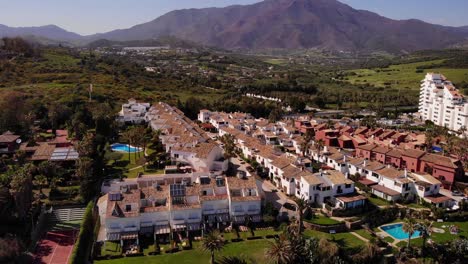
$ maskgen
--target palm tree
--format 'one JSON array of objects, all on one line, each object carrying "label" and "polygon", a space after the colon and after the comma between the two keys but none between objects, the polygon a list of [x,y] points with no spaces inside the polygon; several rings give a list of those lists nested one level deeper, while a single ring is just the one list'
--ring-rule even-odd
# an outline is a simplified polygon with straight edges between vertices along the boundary
[{"label": "palm tree", "polygon": [[432,226],[432,222],[428,221],[430,220],[425,219],[424,221],[418,224],[417,225],[417,229],[420,233],[423,240],[423,245],[422,243],[423,250],[426,246],[426,242],[430,235],[430,231]]},{"label": "palm tree", "polygon": [[314,139],[315,135],[315,131],[312,129],[308,129],[305,134],[303,138],[303,140],[300,145],[300,148],[302,152],[302,156],[305,157],[307,152],[308,151],[310,146],[310,142]]},{"label": "palm tree", "polygon": [[244,259],[240,257],[234,256],[231,256],[227,257],[222,257],[219,261],[218,259],[217,264],[247,264],[247,261]]},{"label": "palm tree", "polygon": [[416,230],[417,224],[414,218],[410,217],[404,220],[403,226],[402,228],[404,232],[408,233],[408,243],[407,247],[409,248],[410,246],[411,238],[415,232]]},{"label": "palm tree", "polygon": [[269,241],[270,245],[269,244],[269,248],[267,251],[268,257],[273,258],[276,264],[286,264],[291,262],[292,256],[291,246],[285,234],[280,234],[279,238],[275,238],[274,242]]},{"label": "palm tree", "polygon": [[222,237],[220,235],[219,231],[211,231],[213,232],[209,233],[203,238],[202,243],[202,247],[205,251],[209,251],[211,255],[210,262],[212,264],[216,263],[215,262],[215,251],[219,251],[223,249],[224,245],[224,241]]},{"label": "palm tree", "polygon": [[302,234],[303,226],[303,222],[302,224],[304,210],[308,208],[308,202],[303,198],[305,197],[297,198],[298,197],[294,198],[294,202],[296,203],[298,214],[298,226],[299,230],[298,234]]},{"label": "palm tree", "polygon": [[[133,131],[131,130],[126,130],[126,131],[122,133],[122,139],[129,145],[133,144],[133,139],[134,139],[133,135]],[[128,153],[129,163],[131,163],[131,154],[129,150]]]},{"label": "palm tree", "polygon": [[48,184],[48,180],[47,177],[41,174],[36,176],[33,182],[38,188],[39,186],[39,193],[42,194],[42,190],[43,186],[47,185]]},{"label": "palm tree", "polygon": [[318,156],[320,156],[321,151],[323,147],[325,144],[325,142],[321,139],[316,142],[318,151]]}]

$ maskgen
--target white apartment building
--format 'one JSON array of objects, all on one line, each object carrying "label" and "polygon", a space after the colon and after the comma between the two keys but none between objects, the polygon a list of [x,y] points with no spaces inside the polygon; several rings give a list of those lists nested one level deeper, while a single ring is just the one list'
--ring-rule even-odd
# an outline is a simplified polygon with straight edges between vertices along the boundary
[{"label": "white apartment building", "polygon": [[121,111],[118,113],[117,120],[119,122],[126,123],[141,124],[145,122],[145,116],[150,107],[150,103],[140,103],[138,102],[134,99],[130,99],[129,98],[128,103],[122,105]]},{"label": "white apartment building", "polygon": [[423,120],[429,120],[440,126],[444,126],[452,130],[459,131],[461,127],[468,128],[468,103],[462,94],[444,75],[435,73],[427,73],[425,79],[421,82],[419,106],[419,113]]},{"label": "white apartment building", "polygon": [[209,226],[226,226],[232,223],[243,224],[248,220],[255,222],[261,222],[261,213],[262,191],[258,186],[254,177],[227,177],[196,173],[186,174],[146,175],[134,179],[112,180],[103,184],[101,190],[104,194],[98,201],[101,225],[105,230],[105,241],[120,241],[122,245],[126,240],[138,240],[139,235],[172,236],[179,233],[200,232]]}]

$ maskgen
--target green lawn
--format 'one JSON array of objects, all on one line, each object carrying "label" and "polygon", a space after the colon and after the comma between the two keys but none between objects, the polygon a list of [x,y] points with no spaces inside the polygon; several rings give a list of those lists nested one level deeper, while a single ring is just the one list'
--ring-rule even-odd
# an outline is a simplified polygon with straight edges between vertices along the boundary
[{"label": "green lawn", "polygon": [[[138,263],[153,264],[151,263],[164,264],[170,264],[174,263],[181,264],[198,264],[196,263],[204,264],[209,263],[209,253],[202,250],[199,243],[194,243],[194,249],[171,254],[164,254],[157,256],[149,256],[137,257],[123,258],[112,260],[95,261],[95,263],[104,264],[108,263],[115,264]],[[216,256],[242,256],[251,259],[256,263],[267,263],[268,259],[266,252],[269,245],[268,240],[262,239],[260,240],[256,240],[233,243],[228,243],[221,252],[217,252]]]},{"label": "green lawn", "polygon": [[385,236],[383,240],[389,243],[393,243],[395,240],[390,236],[386,236],[386,238]]},{"label": "green lawn", "polygon": [[373,239],[374,238],[367,230],[363,229],[358,229],[360,230],[354,230],[354,232],[363,237],[369,240]]},{"label": "green lawn", "polygon": [[383,199],[376,197],[369,197],[368,200],[372,203],[377,206],[386,206],[391,205],[391,203]]},{"label": "green lawn", "polygon": [[427,69],[420,73],[416,72],[418,66],[422,66],[441,63],[445,60],[432,60],[434,61],[429,61],[396,65],[393,65],[387,68],[381,69],[362,69],[349,71],[357,74],[349,77],[349,82],[361,84],[369,83],[379,87],[385,87],[387,82],[393,88],[406,88],[412,90],[420,90],[420,82],[425,76],[426,72],[439,72],[443,74],[454,83],[459,83],[463,81],[468,81],[468,69],[459,69],[441,68]]},{"label": "green lawn", "polygon": [[339,224],[340,222],[336,220],[330,218],[319,214],[317,214],[310,220],[305,219],[304,221],[311,223],[317,224],[320,225],[332,225]]},{"label": "green lawn", "polygon": [[360,239],[352,234],[350,233],[343,233],[331,234],[313,230],[308,229],[304,231],[304,235],[308,237],[325,238],[329,239],[334,241],[340,245],[346,248],[357,248],[365,245],[365,242]]}]

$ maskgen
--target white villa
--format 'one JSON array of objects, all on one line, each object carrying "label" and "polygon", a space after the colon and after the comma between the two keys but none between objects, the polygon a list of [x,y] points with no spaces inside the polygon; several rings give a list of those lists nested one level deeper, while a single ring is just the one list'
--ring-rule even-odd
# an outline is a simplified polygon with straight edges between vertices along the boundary
[{"label": "white villa", "polygon": [[151,104],[147,103],[140,103],[138,102],[134,99],[130,99],[129,98],[128,103],[122,105],[122,109],[121,110],[118,114],[117,121],[122,123],[126,123],[141,124],[145,122],[145,115],[149,109]]}]

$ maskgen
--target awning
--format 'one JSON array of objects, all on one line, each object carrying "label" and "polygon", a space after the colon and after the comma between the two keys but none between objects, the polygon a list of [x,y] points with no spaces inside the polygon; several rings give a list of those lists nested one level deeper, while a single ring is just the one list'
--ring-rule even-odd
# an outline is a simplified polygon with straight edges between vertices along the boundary
[{"label": "awning", "polygon": [[121,238],[122,240],[126,240],[137,239],[138,237],[138,232],[124,232],[126,233],[121,233]]},{"label": "awning", "polygon": [[194,224],[189,224],[187,225],[187,229],[190,231],[194,231],[202,229],[201,228],[201,227],[199,223],[192,223]]},{"label": "awning", "polygon": [[244,223],[246,219],[245,216],[234,216],[231,218],[233,222],[238,223]]},{"label": "awning", "polygon": [[176,232],[181,231],[183,231],[188,227],[184,224],[176,224],[178,225],[173,225],[172,227],[172,231]]},{"label": "awning", "polygon": [[150,234],[154,232],[154,230],[153,226],[146,226],[144,227],[140,227],[140,234]]},{"label": "awning", "polygon": [[120,240],[121,234],[119,233],[107,233],[106,236],[106,240],[111,241],[116,241]]},{"label": "awning", "polygon": [[253,222],[261,222],[262,220],[262,216],[260,215],[254,215],[252,216],[251,217]]},{"label": "awning", "polygon": [[169,234],[170,232],[170,227],[167,225],[162,225],[158,226],[155,226],[154,229],[154,233],[158,235],[159,234]]}]

